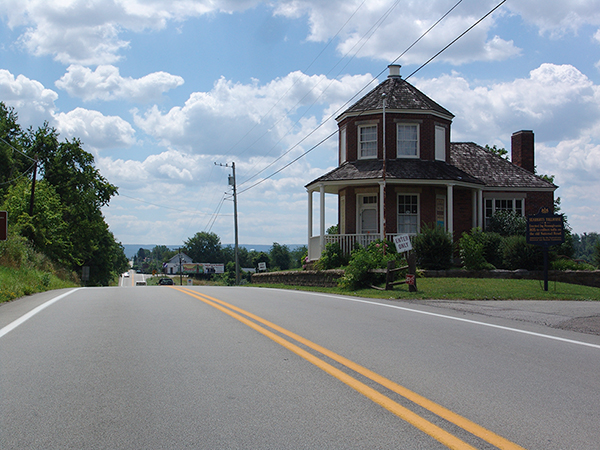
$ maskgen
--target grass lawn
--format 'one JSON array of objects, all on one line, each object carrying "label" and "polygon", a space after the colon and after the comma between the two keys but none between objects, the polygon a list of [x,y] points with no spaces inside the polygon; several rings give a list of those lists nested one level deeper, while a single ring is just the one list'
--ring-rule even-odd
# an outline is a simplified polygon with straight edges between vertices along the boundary
[{"label": "grass lawn", "polygon": [[417,278],[418,293],[410,293],[406,285],[397,286],[391,291],[381,291],[373,289],[363,289],[351,291],[339,288],[325,288],[267,284],[255,284],[249,285],[257,287],[313,291],[372,298],[397,299],[447,299],[480,300],[563,300],[600,301],[600,289],[586,286],[549,281],[547,293],[543,289],[543,281],[532,280],[467,278]]}]

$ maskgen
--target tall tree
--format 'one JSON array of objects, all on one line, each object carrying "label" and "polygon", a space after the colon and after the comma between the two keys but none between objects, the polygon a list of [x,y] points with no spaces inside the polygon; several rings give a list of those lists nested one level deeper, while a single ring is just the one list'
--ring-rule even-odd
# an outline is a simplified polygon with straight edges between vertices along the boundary
[{"label": "tall tree", "polygon": [[272,268],[278,268],[282,270],[288,270],[291,265],[291,258],[289,250],[287,246],[274,242],[271,248],[269,253],[271,265]]},{"label": "tall tree", "polygon": [[204,263],[219,263],[223,262],[223,258],[221,244],[219,236],[217,234],[210,232],[199,232],[185,242],[182,251],[192,258],[195,262]]}]

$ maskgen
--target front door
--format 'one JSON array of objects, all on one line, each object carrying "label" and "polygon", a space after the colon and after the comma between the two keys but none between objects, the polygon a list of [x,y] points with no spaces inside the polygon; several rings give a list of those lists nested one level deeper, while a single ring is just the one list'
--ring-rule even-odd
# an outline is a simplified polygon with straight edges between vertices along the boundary
[{"label": "front door", "polygon": [[378,210],[377,195],[361,195],[358,197],[359,205],[359,220],[358,222],[360,226],[359,234],[374,234],[378,233]]}]

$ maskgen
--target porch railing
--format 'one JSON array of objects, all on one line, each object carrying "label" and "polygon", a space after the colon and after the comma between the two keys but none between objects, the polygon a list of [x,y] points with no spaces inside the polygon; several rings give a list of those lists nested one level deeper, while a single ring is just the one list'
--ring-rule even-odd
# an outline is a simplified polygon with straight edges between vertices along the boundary
[{"label": "porch railing", "polygon": [[[344,255],[349,255],[352,250],[356,248],[357,244],[362,247],[366,247],[371,243],[381,239],[381,235],[378,233],[371,233],[369,234],[329,234],[324,236],[324,245],[331,243],[338,243]],[[315,260],[319,259],[324,248],[320,248],[320,236],[314,236],[310,238],[309,247],[309,260]],[[396,234],[386,234],[386,239],[391,241]]]}]

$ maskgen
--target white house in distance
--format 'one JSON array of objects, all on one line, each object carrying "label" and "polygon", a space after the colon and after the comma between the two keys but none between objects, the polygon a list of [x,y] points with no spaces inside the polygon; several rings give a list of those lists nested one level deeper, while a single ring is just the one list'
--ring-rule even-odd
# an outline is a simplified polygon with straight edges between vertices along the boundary
[{"label": "white house in distance", "polygon": [[188,264],[193,263],[193,259],[184,253],[180,252],[171,258],[170,260],[163,264],[163,268],[165,269],[165,273],[170,274],[174,274],[182,272],[181,268],[184,264]]}]

